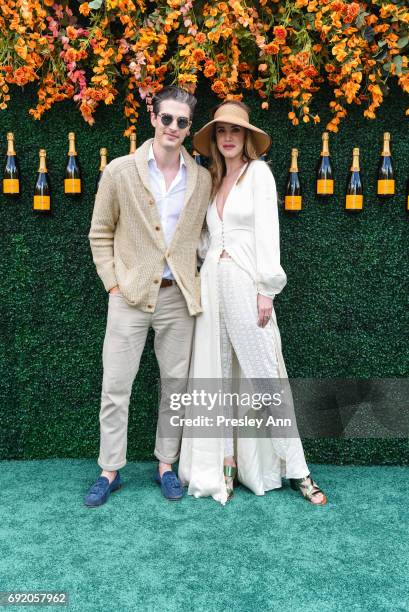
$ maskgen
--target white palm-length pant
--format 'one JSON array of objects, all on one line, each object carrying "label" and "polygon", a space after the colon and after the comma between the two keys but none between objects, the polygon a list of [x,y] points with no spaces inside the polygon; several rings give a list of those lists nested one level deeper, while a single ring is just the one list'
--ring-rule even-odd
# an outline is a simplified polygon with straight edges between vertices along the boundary
[{"label": "white palm-length pant", "polygon": [[[276,346],[275,337],[272,328],[273,320],[263,328],[257,326],[257,293],[251,277],[229,257],[221,257],[218,264],[218,284],[221,355],[223,380],[227,383],[232,379],[233,350],[236,355],[245,379],[270,379],[279,378],[279,369],[276,352],[282,348]],[[273,450],[286,464],[286,478],[303,478],[309,474],[300,437],[275,438],[271,437]],[[234,444],[233,427],[225,428],[224,453],[225,457],[234,455]],[[230,404],[224,406],[225,416],[233,417],[233,410]]]}]

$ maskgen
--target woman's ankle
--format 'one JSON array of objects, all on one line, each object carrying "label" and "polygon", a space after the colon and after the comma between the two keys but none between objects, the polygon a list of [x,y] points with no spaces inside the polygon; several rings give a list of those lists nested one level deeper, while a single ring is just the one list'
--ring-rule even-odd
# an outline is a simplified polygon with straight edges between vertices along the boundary
[{"label": "woman's ankle", "polygon": [[224,457],[224,465],[233,466],[231,467],[236,467],[236,462],[234,457],[230,456],[231,457]]}]

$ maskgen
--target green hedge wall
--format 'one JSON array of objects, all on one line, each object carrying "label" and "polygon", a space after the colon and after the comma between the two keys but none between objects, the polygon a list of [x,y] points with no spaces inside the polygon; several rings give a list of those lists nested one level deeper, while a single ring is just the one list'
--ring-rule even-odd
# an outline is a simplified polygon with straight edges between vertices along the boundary
[{"label": "green hedge wall", "polygon": [[[27,87],[24,92],[14,89],[11,108],[0,113],[1,155],[6,153],[6,131],[14,131],[22,173],[22,196],[12,203],[0,195],[0,212],[3,253],[0,264],[2,290],[1,309],[0,415],[1,425],[0,458],[97,457],[99,445],[99,406],[102,375],[102,347],[106,323],[107,295],[95,271],[87,237],[93,208],[95,179],[99,163],[99,148],[107,145],[110,159],[128,153],[128,141],[121,135],[126,126],[120,103],[98,110],[94,127],[85,124],[72,103],[57,104],[41,122],[35,122],[27,115],[36,95]],[[321,94],[315,110],[321,113],[321,124],[293,127],[287,119],[287,103],[275,100],[270,111],[260,111],[258,99],[248,96],[253,122],[270,132],[274,142],[269,156],[281,198],[287,174],[291,147],[299,147],[299,163],[304,189],[304,211],[293,218],[280,211],[282,264],[288,275],[288,285],[275,303],[289,377],[343,378],[406,377],[409,370],[408,248],[409,218],[404,209],[405,180],[409,175],[409,141],[408,118],[404,114],[408,98],[394,87],[375,122],[363,119],[359,108],[352,109],[337,135],[330,135],[330,147],[336,175],[335,197],[325,204],[314,197],[314,174],[321,143],[321,134],[330,115],[325,91]],[[152,458],[156,421],[158,372],[150,335],[131,399],[128,435],[128,460]],[[322,438],[304,440],[308,460],[317,462],[409,464],[409,444],[407,439],[362,439]],[[391,131],[398,195],[391,201],[380,203],[375,196],[376,172],[383,131]],[[38,149],[45,146],[53,192],[53,217],[41,218],[32,213],[32,193],[38,162]],[[365,195],[364,212],[354,217],[344,212],[344,192],[353,146],[360,146]],[[79,201],[64,196],[62,187],[68,140],[67,133],[75,130],[86,191]],[[201,87],[193,130],[202,126],[217,99]],[[137,143],[153,135],[146,112],[142,107]]]}]

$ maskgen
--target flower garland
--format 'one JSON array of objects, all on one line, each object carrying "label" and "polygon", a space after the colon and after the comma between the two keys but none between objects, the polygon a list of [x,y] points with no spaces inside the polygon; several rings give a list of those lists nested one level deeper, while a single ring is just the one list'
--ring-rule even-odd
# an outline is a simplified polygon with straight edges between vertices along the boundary
[{"label": "flower garland", "polygon": [[46,0],[0,0],[0,109],[6,109],[10,98],[9,84],[21,86],[36,82],[38,102],[29,112],[37,120],[56,102],[70,98],[77,104],[83,118],[90,125],[95,123],[94,113],[99,104],[110,104],[121,94],[124,98],[124,113],[127,119],[126,136],[135,131],[141,99],[150,102],[151,95],[163,87],[165,80],[176,83],[194,93],[201,75],[209,81],[212,91],[222,99],[242,99],[244,91],[256,91],[263,109],[268,109],[271,98],[287,98],[290,105],[288,117],[293,124],[321,121],[313,110],[314,94],[324,86],[329,86],[334,94],[330,106],[333,116],[325,128],[336,133],[351,104],[364,105],[363,116],[372,120],[388,91],[388,80],[394,78],[405,93],[409,93],[409,10],[406,0],[359,2],[344,2],[340,0],[259,0],[249,3],[239,0],[156,0],[147,6],[144,0],[94,0],[90,3]]}]

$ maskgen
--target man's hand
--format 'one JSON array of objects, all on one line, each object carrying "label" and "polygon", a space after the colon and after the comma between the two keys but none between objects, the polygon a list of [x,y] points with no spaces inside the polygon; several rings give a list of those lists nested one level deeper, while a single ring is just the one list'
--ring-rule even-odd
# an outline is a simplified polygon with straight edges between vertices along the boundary
[{"label": "man's hand", "polygon": [[272,311],[272,306],[273,300],[270,298],[260,294],[257,294],[257,303],[258,315],[257,326],[264,328],[267,324],[271,317]]},{"label": "man's hand", "polygon": [[116,287],[111,288],[109,291],[110,294],[119,293],[120,291],[119,286],[114,286]]}]

